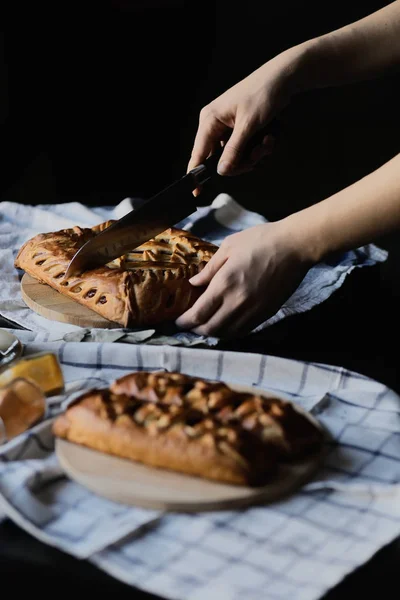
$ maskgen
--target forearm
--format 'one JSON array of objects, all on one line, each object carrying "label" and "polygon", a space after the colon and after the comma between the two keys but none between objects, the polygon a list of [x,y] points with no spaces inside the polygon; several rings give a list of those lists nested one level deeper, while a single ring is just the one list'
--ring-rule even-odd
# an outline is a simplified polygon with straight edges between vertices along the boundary
[{"label": "forearm", "polygon": [[330,197],[308,208],[291,215],[281,222],[294,241],[295,245],[310,263],[315,264],[331,254],[355,248],[374,241],[379,237],[400,229],[400,153],[378,169],[350,186]]},{"label": "forearm", "polygon": [[[396,1],[364,18],[332,32],[307,41],[296,47],[297,53],[301,58],[297,62],[294,86],[300,91],[323,87],[333,86],[370,78],[391,70],[400,68],[400,0]],[[293,53],[293,48],[288,51]]]}]

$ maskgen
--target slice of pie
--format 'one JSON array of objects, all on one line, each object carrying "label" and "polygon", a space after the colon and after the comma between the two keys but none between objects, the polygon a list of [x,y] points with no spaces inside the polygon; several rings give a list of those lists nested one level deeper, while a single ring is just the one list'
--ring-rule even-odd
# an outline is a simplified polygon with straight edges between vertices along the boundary
[{"label": "slice of pie", "polygon": [[188,280],[204,267],[217,250],[217,246],[203,240],[186,231],[171,228],[137,248],[102,267],[86,271],[82,275],[63,280],[69,262],[80,247],[99,232],[114,222],[108,221],[92,228],[75,227],[54,232],[40,234],[27,241],[21,248],[15,260],[15,266],[23,270],[43,284],[47,284],[59,292],[91,309],[110,321],[118,323],[123,327],[131,327],[153,325],[174,320],[191,306],[201,293],[200,289],[191,285]]}]

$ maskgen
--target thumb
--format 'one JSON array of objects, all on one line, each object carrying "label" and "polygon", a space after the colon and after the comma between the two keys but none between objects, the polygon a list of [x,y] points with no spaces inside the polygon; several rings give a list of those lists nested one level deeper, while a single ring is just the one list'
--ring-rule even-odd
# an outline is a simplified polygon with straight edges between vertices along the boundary
[{"label": "thumb", "polygon": [[241,161],[247,145],[253,133],[252,129],[247,126],[245,127],[238,125],[236,125],[230,137],[225,146],[218,165],[218,171],[219,175],[228,175],[234,172]]},{"label": "thumb", "polygon": [[209,284],[212,279],[223,265],[226,261],[228,257],[224,251],[220,248],[201,271],[189,280],[190,284],[197,286],[204,286]]}]

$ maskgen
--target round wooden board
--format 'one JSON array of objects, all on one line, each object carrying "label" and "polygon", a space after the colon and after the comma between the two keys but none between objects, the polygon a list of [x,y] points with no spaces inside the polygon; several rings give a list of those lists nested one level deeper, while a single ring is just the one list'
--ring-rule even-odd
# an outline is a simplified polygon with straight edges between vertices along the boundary
[{"label": "round wooden board", "polygon": [[119,324],[108,320],[102,317],[95,312],[72,299],[60,293],[49,286],[50,285],[40,283],[28,274],[24,274],[21,283],[21,291],[22,297],[26,304],[30,308],[38,314],[50,320],[62,322],[86,328],[120,328]]},{"label": "round wooden board", "polygon": [[[56,451],[60,465],[69,477],[98,495],[119,503],[151,509],[167,511],[198,512],[213,510],[227,510],[250,505],[270,503],[292,493],[311,478],[320,466],[323,456],[322,452],[295,463],[282,466],[277,474],[267,485],[257,488],[224,484],[167,470],[154,468],[125,459],[112,456],[60,439],[56,439]],[[233,389],[268,395],[264,390],[241,386],[231,385]],[[320,430],[322,426],[310,415],[302,411]]]}]

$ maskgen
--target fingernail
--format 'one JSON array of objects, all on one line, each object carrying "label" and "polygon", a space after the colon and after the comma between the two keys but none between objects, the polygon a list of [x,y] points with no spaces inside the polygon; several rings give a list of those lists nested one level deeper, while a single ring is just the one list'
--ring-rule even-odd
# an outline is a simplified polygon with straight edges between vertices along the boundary
[{"label": "fingernail", "polygon": [[219,175],[226,175],[229,171],[229,164],[225,161],[223,161],[218,164],[218,166],[217,171]]}]

